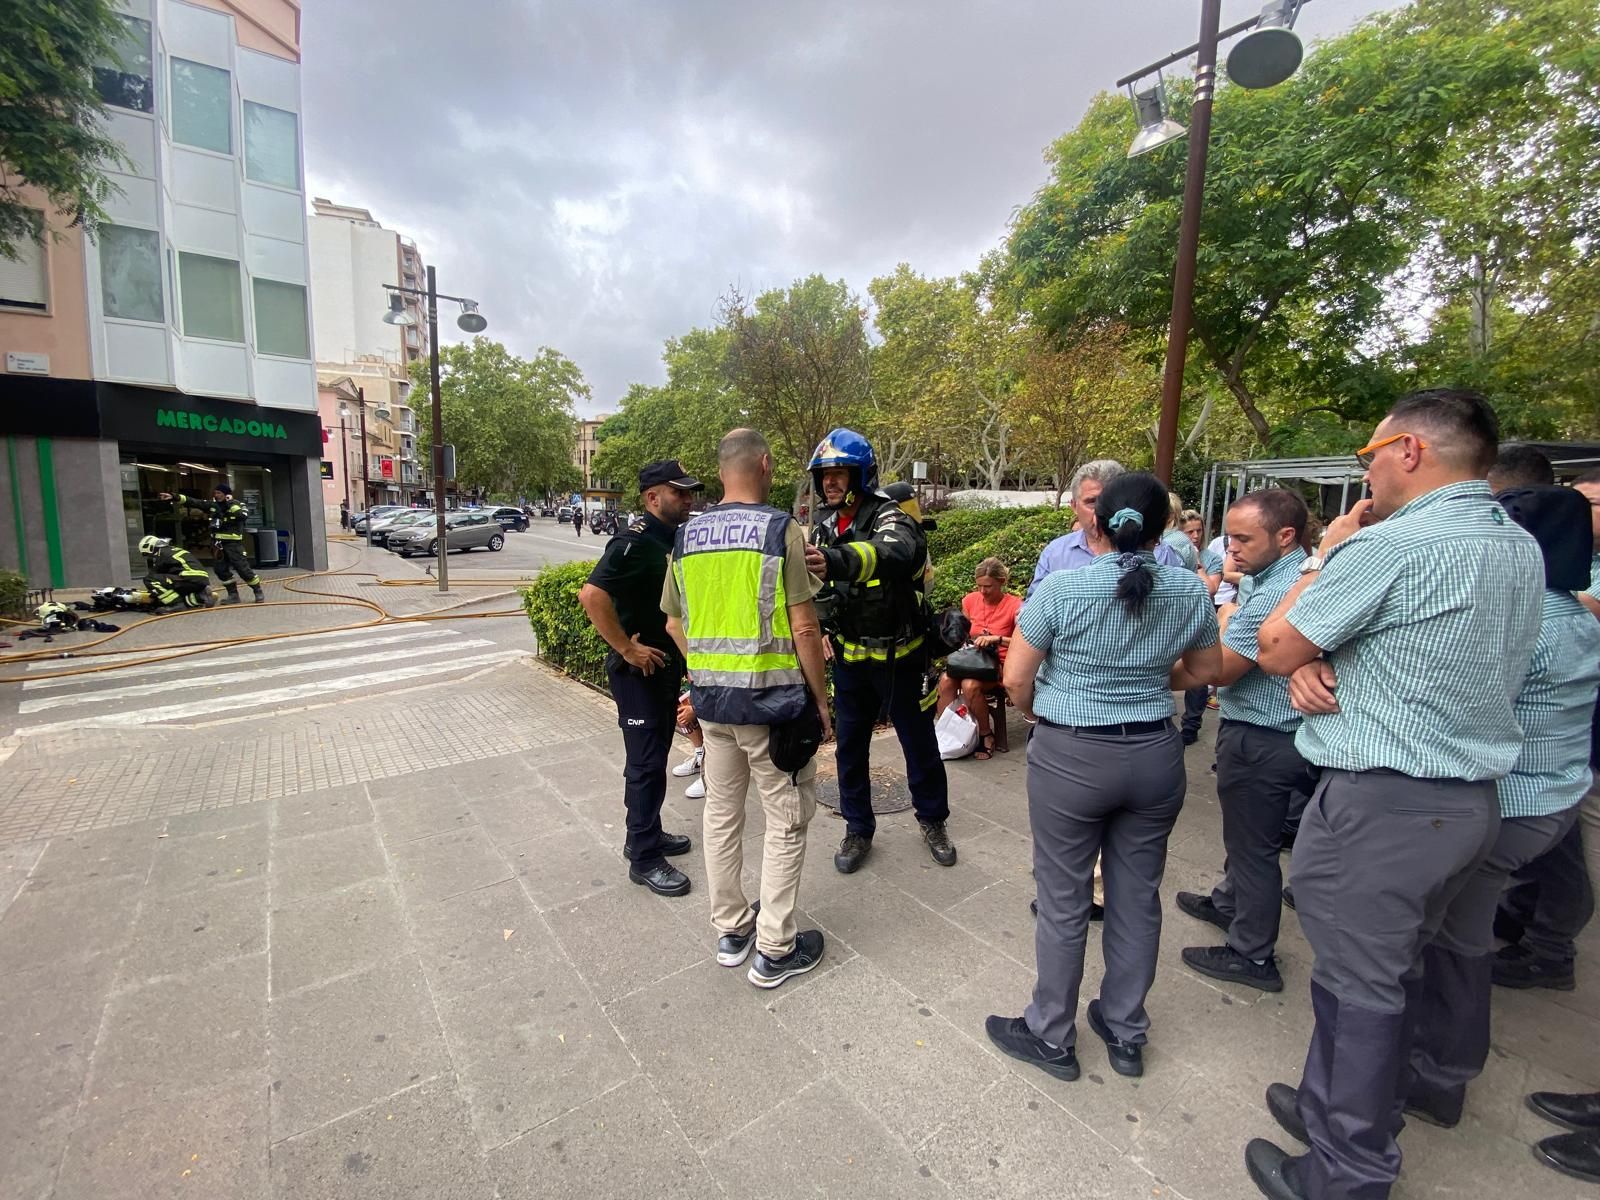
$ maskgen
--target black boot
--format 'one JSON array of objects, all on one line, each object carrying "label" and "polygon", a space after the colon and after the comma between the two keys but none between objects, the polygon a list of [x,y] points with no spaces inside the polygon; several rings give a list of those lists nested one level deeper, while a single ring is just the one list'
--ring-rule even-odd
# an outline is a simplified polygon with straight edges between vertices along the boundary
[{"label": "black boot", "polygon": [[240,597],[237,584],[231,583],[225,585],[226,597],[220,602],[224,605],[236,605],[241,603]]},{"label": "black boot", "polygon": [[953,866],[957,860],[957,852],[950,840],[943,821],[920,823],[922,832],[935,862],[942,866]]},{"label": "black boot", "polygon": [[854,873],[863,863],[871,851],[871,838],[847,832],[834,859],[837,870],[845,874]]},{"label": "black boot", "polygon": [[251,585],[254,593],[254,602],[258,604],[265,602],[264,592],[259,583]]},{"label": "black boot", "polygon": [[1544,958],[1524,952],[1514,957],[1504,951],[1514,949],[1508,946],[1493,960],[1492,971],[1493,983],[1498,986],[1521,990],[1540,988],[1562,991],[1574,991],[1575,983],[1573,961]]}]

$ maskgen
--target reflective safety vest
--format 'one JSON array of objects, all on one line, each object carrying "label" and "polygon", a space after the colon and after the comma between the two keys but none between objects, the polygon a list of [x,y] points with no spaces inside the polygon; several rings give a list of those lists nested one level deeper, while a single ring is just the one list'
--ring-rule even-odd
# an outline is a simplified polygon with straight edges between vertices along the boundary
[{"label": "reflective safety vest", "polygon": [[797,718],[810,701],[789,624],[783,569],[789,515],[769,506],[725,503],[695,516],[676,532],[672,566],[682,601],[692,704],[698,718],[716,723],[743,725],[773,725]]}]

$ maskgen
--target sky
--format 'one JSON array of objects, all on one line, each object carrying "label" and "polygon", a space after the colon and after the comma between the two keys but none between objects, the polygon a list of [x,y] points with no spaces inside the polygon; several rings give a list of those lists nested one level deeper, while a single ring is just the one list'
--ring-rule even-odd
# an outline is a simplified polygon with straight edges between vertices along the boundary
[{"label": "sky", "polygon": [[[460,0],[313,0],[302,11],[303,111],[308,194],[370,209],[381,224],[415,238],[444,292],[478,299],[492,336],[523,357],[552,346],[579,364],[594,394],[583,415],[614,411],[630,383],[660,383],[665,339],[716,321],[719,298],[735,284],[748,296],[817,272],[859,291],[903,261],[928,276],[959,273],[1003,241],[1011,215],[1046,181],[1045,147],[1077,123],[1092,97],[1127,73],[1192,43],[1198,34],[1198,0],[811,0],[796,4],[676,0]],[[1296,25],[1308,41],[1343,31],[1386,0],[1313,0]],[[1223,27],[1260,11],[1250,0],[1224,0]],[[442,341],[464,338],[442,307]]]}]

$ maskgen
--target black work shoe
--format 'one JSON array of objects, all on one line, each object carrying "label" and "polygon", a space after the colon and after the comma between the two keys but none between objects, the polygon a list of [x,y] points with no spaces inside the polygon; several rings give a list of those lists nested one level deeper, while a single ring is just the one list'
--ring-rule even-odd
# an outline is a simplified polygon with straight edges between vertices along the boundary
[{"label": "black work shoe", "polygon": [[1264,1139],[1254,1138],[1246,1145],[1245,1158],[1248,1173],[1262,1194],[1273,1200],[1304,1200],[1307,1194],[1300,1185],[1297,1175],[1300,1158],[1291,1156],[1274,1144]]},{"label": "black work shoe", "polygon": [[1534,1156],[1546,1165],[1566,1175],[1592,1183],[1600,1183],[1600,1132],[1587,1130],[1552,1136],[1541,1141],[1533,1148]]},{"label": "black work shoe", "polygon": [[1574,1131],[1600,1130],[1600,1092],[1569,1094],[1542,1091],[1529,1094],[1525,1100],[1529,1108],[1541,1116]]},{"label": "black work shoe", "polygon": [[237,605],[241,603],[241,599],[236,589],[228,592],[226,596],[220,603],[223,605]]},{"label": "black work shoe", "polygon": [[797,934],[793,948],[789,954],[778,958],[771,958],[758,951],[747,976],[751,984],[764,989],[776,988],[789,978],[811,971],[822,961],[824,949],[824,936],[820,930],[804,930]]},{"label": "black work shoe", "polygon": [[1282,890],[1281,896],[1284,905],[1291,910],[1296,910],[1296,905],[1291,886],[1285,886]]},{"label": "black work shoe", "polygon": [[690,837],[685,835],[663,833],[659,839],[660,852],[665,856],[671,857],[684,855],[690,852],[692,845]]},{"label": "black work shoe", "polygon": [[1444,1129],[1453,1129],[1460,1123],[1461,1112],[1444,1113],[1424,1103],[1420,1098],[1408,1097],[1403,1107],[1404,1114],[1436,1127]]},{"label": "black work shoe", "polygon": [[[716,959],[719,965],[732,968],[742,965],[749,956],[755,940],[755,927],[753,923],[749,930],[741,934],[724,934],[718,939]],[[758,914],[760,909],[760,900],[751,904],[752,914]]]},{"label": "black work shoe", "polygon": [[1181,911],[1196,919],[1210,923],[1226,933],[1230,928],[1231,920],[1219,911],[1210,896],[1192,892],[1180,891],[1176,895],[1176,902]]},{"label": "black work shoe", "polygon": [[1092,1031],[1105,1042],[1111,1067],[1118,1074],[1130,1077],[1137,1077],[1143,1075],[1142,1049],[1140,1045],[1122,1041],[1110,1030],[1101,1012],[1099,999],[1089,1002],[1087,1009],[1087,1020]]},{"label": "black work shoe", "polygon": [[[1103,922],[1105,910],[1102,905],[1091,902],[1088,919],[1092,922]],[[1037,899],[1030,901],[1030,911],[1034,918],[1038,916]]]},{"label": "black work shoe", "polygon": [[265,595],[261,588],[254,588],[254,602],[258,604],[265,602]]},{"label": "black work shoe", "polygon": [[1035,1066],[1055,1077],[1067,1081],[1077,1080],[1081,1072],[1073,1048],[1054,1048],[1033,1034],[1022,1017],[1008,1018],[992,1015],[986,1019],[985,1027],[988,1037],[1005,1055]]},{"label": "black work shoe", "polygon": [[630,866],[629,877],[633,882],[647,887],[656,894],[668,897],[677,897],[689,893],[691,884],[689,878],[680,871],[666,863],[662,863],[643,871]]},{"label": "black work shoe", "polygon": [[840,873],[849,874],[857,871],[871,852],[871,838],[847,832],[834,859],[835,866]]},{"label": "black work shoe", "polygon": [[1298,1112],[1297,1101],[1297,1090],[1292,1086],[1275,1081],[1266,1088],[1266,1105],[1270,1114],[1283,1130],[1300,1142],[1308,1146],[1310,1142],[1305,1125]]},{"label": "black work shoe", "polygon": [[1492,961],[1492,980],[1495,985],[1518,990],[1541,988],[1572,992],[1575,988],[1573,962],[1527,955],[1515,958],[1498,956]]},{"label": "black work shoe", "polygon": [[935,862],[946,867],[956,864],[957,852],[949,838],[943,821],[921,823],[922,832]]},{"label": "black work shoe", "polygon": [[1221,981],[1244,984],[1268,992],[1279,992],[1283,990],[1283,980],[1272,958],[1259,965],[1228,945],[1184,948],[1181,953],[1184,963],[1197,972]]}]

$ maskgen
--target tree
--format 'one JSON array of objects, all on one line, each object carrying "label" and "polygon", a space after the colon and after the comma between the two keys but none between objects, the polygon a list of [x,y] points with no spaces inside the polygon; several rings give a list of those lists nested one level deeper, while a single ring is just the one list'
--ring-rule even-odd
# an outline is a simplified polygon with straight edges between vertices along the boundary
[{"label": "tree", "polygon": [[750,304],[736,287],[722,298],[723,326],[729,337],[725,368],[727,380],[742,399],[751,422],[771,439],[780,480],[786,473],[804,489],[810,482],[804,470],[816,445],[832,427],[867,414],[871,385],[870,354],[861,304],[844,281],[830,282],[815,274],[784,289],[765,291]]},{"label": "tree", "polygon": [[1014,403],[1017,447],[1032,467],[1051,478],[1058,507],[1075,467],[1092,458],[1113,456],[1125,459],[1144,449],[1142,427],[1158,397],[1158,381],[1153,369],[1128,352],[1125,331],[1113,325],[1085,331],[1063,345],[1040,336],[1027,354]]},{"label": "tree", "polygon": [[[97,88],[96,68],[108,63],[128,63],[135,52],[128,37],[130,26],[110,0],[29,0],[4,4],[0,45],[0,255],[16,259],[20,243],[43,240],[45,221],[36,197],[91,235],[105,218],[103,203],[115,192],[106,172],[128,161],[118,143],[106,133],[102,121],[104,106]],[[145,48],[143,70],[149,75],[149,51]]]},{"label": "tree", "polygon": [[[529,361],[510,354],[502,344],[480,336],[467,343],[440,347],[442,419],[445,438],[456,447],[457,481],[460,488],[524,495],[556,490],[571,479],[575,405],[591,394],[578,366],[555,350],[543,348]],[[411,365],[412,382],[420,395],[429,394],[428,364],[420,361]],[[431,456],[431,421],[422,420],[417,437],[419,455]]]},{"label": "tree", "polygon": [[[1208,373],[1228,390],[1261,445],[1273,440],[1275,424],[1310,408],[1327,408],[1343,419],[1366,419],[1402,386],[1392,363],[1370,352],[1369,339],[1386,323],[1387,284],[1410,260],[1423,237],[1427,202],[1446,167],[1453,132],[1492,115],[1529,85],[1538,70],[1531,54],[1509,42],[1500,20],[1445,28],[1437,22],[1443,0],[1382,15],[1319,47],[1290,82],[1260,92],[1222,86],[1216,100],[1195,295],[1190,378]],[[1062,339],[1106,321],[1118,321],[1157,350],[1167,319],[1184,169],[1183,155],[1169,151],[1126,159],[1133,119],[1123,99],[1102,94],[1079,125],[1050,150],[1053,178],[1016,220],[1009,246],[1020,300],[1041,326]],[[1182,121],[1189,97],[1180,87],[1175,108]]]}]

